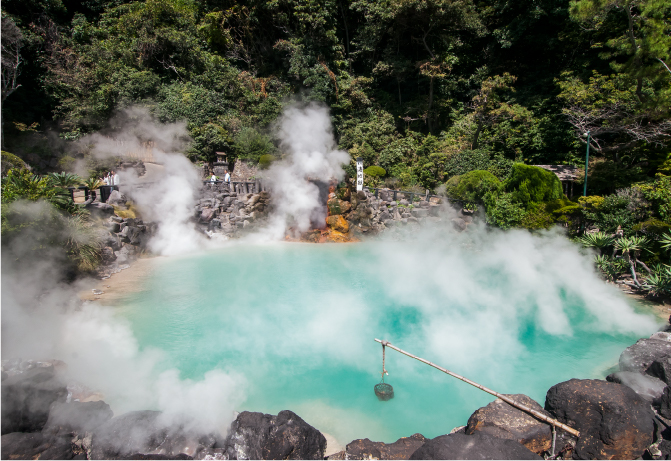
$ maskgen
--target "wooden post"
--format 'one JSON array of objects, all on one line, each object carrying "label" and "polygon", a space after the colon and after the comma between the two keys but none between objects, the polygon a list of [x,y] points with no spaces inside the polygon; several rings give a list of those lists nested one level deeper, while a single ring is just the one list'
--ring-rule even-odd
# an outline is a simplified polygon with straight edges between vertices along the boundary
[{"label": "wooden post", "polygon": [[387,341],[383,341],[375,338],[375,341],[383,345],[437,369],[449,375],[465,382],[504,401],[512,406],[517,408],[553,426],[558,427],[575,436],[580,438],[580,432],[558,421],[522,404],[518,403],[506,396],[485,387],[475,382],[421,358],[413,355],[392,345]]}]

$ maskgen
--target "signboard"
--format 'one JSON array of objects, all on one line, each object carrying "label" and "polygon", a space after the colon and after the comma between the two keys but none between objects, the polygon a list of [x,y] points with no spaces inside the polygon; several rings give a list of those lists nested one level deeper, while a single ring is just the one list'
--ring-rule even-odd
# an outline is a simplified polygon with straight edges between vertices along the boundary
[{"label": "signboard", "polygon": [[363,176],[364,178],[363,169],[363,160],[362,158],[358,158],[356,159],[357,179],[357,189],[355,190],[359,191],[363,190]]}]

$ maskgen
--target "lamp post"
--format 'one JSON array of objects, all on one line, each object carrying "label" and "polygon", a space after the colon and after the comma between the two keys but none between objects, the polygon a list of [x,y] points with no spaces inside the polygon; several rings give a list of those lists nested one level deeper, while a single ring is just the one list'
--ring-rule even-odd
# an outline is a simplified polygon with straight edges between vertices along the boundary
[{"label": "lamp post", "polygon": [[587,186],[588,164],[589,155],[590,141],[590,131],[589,131],[584,134],[587,138],[586,158],[585,163],[585,168],[584,187],[584,191],[582,195],[587,196]]}]

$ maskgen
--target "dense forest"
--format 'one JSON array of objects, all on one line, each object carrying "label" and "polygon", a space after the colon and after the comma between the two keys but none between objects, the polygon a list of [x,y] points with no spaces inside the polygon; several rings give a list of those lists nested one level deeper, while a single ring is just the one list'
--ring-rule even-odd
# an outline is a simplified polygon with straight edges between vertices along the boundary
[{"label": "dense forest", "polygon": [[[281,156],[271,127],[285,105],[298,101],[320,101],[330,107],[338,146],[371,167],[366,181],[399,189],[445,191],[453,196],[486,205],[488,222],[499,227],[546,228],[559,222],[578,236],[591,226],[609,234],[620,230],[624,237],[642,236],[654,244],[654,262],[664,261],[663,237],[671,225],[671,4],[665,0],[202,0],[149,0],[124,3],[120,0],[5,0],[2,4],[2,121],[3,165],[29,164],[35,172],[68,170],[75,161],[70,142],[107,127],[119,109],[142,104],[162,122],[186,121],[192,140],[187,154],[194,162],[213,161],[218,150],[247,161],[267,163]],[[574,197],[565,197],[555,176],[530,166],[539,164],[579,166]],[[581,197],[586,145],[590,143],[587,197]]]}]

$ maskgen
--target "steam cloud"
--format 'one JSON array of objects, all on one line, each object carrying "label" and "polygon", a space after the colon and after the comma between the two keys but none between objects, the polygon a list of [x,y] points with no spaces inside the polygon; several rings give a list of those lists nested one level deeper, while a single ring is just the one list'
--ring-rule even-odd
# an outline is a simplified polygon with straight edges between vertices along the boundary
[{"label": "steam cloud", "polygon": [[272,165],[269,170],[267,179],[272,190],[275,211],[269,220],[269,225],[257,237],[273,240],[283,239],[288,227],[298,234],[309,231],[312,222],[324,222],[326,215],[323,204],[319,200],[319,189],[311,180],[327,182],[333,179],[342,180],[345,174],[342,165],[350,162],[349,154],[337,149],[332,132],[331,120],[327,108],[322,105],[312,103],[304,107],[294,105],[286,108],[276,127],[281,149],[286,154],[286,158]]},{"label": "steam cloud", "polygon": [[81,139],[80,144],[89,148],[97,158],[121,157],[130,152],[143,152],[150,146],[154,161],[160,164],[150,183],[138,178],[134,171],[120,172],[120,179],[123,189],[132,191],[132,199],[140,210],[144,219],[158,224],[157,232],[150,242],[148,247],[157,255],[172,255],[189,253],[211,246],[205,236],[197,231],[191,221],[196,198],[196,193],[201,180],[198,172],[193,165],[182,153],[190,140],[185,123],[181,122],[163,124],[156,121],[145,108],[132,107],[122,111],[111,120],[109,128],[100,133],[95,133]]}]

